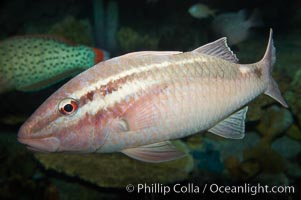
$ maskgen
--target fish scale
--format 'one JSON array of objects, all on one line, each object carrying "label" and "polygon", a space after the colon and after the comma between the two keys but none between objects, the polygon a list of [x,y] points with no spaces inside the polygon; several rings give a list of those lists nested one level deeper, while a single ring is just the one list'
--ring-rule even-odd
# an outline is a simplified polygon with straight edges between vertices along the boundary
[{"label": "fish scale", "polygon": [[[135,159],[147,162],[163,162],[180,158],[185,155],[168,141],[191,135],[205,130],[225,138],[240,139],[244,138],[245,125],[244,125],[247,109],[246,105],[257,96],[262,93],[269,95],[287,108],[287,105],[281,95],[277,85],[271,75],[271,69],[275,59],[275,49],[273,44],[271,31],[266,52],[261,61],[246,65],[239,64],[236,57],[226,44],[226,39],[222,38],[216,41],[205,45],[191,52],[137,52],[124,55],[98,64],[75,77],[63,86],[45,101],[21,127],[18,136],[19,141],[26,144],[29,148],[49,152],[81,152],[88,153],[95,152],[99,153],[120,152]],[[72,107],[72,111],[64,112],[64,106]]]}]

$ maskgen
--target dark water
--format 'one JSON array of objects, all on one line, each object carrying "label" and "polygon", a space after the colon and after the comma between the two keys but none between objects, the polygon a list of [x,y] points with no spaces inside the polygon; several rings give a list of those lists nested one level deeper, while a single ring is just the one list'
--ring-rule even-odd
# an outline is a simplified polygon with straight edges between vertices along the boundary
[{"label": "dark water", "polygon": [[[22,1],[12,0],[0,2],[0,38],[4,40],[12,36],[38,34],[58,35],[79,44],[105,49],[112,57],[133,51],[150,50],[189,51],[218,38],[220,33],[213,31],[212,23],[218,15],[245,9],[246,19],[233,18],[229,24],[238,35],[243,34],[244,27],[239,22],[244,22],[250,18],[254,10],[259,13],[257,17],[261,22],[259,26],[255,25],[248,30],[248,36],[236,44],[230,46],[242,63],[256,62],[262,57],[267,43],[269,28],[273,28],[275,45],[277,50],[277,61],[272,74],[289,106],[286,110],[269,97],[262,95],[250,104],[246,122],[246,137],[241,140],[232,140],[220,138],[209,133],[202,133],[176,141],[177,145],[189,155],[183,159],[161,164],[150,164],[137,161],[120,154],[91,155],[61,154],[34,154],[17,141],[17,133],[20,126],[44,100],[68,80],[66,79],[38,91],[26,92],[13,90],[0,95],[0,199],[125,199],[163,199],[167,198],[200,199],[204,198],[213,199],[244,198],[301,199],[301,114],[301,54],[301,2],[297,0],[276,0],[272,2],[258,0],[248,1],[231,0],[227,1],[208,0],[201,2],[217,12],[215,16],[199,19],[192,17],[188,12],[189,7],[200,1],[147,0],[121,1],[106,0],[84,1],[77,0],[49,1],[26,0]],[[225,23],[218,26],[224,27]]]}]

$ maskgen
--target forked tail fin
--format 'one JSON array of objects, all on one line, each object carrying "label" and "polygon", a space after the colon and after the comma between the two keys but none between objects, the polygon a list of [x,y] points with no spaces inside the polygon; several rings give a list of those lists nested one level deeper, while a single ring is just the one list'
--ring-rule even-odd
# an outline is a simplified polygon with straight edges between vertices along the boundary
[{"label": "forked tail fin", "polygon": [[273,43],[273,39],[272,36],[273,32],[271,28],[270,31],[269,40],[265,54],[261,61],[260,61],[265,79],[267,79],[268,86],[265,92],[265,94],[271,97],[277,101],[283,106],[287,108],[288,106],[281,94],[277,84],[273,78],[272,77],[272,73],[273,65],[275,64],[276,60],[276,51]]}]

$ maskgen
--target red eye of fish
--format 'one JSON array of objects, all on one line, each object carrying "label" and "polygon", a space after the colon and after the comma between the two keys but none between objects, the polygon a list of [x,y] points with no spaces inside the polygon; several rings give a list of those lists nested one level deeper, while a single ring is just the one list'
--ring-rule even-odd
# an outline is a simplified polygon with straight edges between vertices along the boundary
[{"label": "red eye of fish", "polygon": [[60,113],[62,113],[64,115],[70,115],[75,113],[78,109],[78,103],[75,99],[69,98],[65,98],[67,99],[63,99],[59,104],[59,109]]}]

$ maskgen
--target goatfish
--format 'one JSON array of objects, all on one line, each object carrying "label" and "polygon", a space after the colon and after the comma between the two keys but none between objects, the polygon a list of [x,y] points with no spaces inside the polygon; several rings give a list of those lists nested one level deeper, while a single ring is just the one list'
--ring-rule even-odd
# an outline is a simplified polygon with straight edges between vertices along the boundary
[{"label": "goatfish", "polygon": [[60,37],[45,35],[34,35],[30,36],[17,36],[9,38],[0,42],[0,93],[13,90],[24,91],[35,91],[51,85],[63,79],[79,73],[101,61],[107,58],[107,53],[103,50],[89,47],[82,45],[77,45]]},{"label": "goatfish", "polygon": [[132,158],[142,161],[155,163],[169,161],[183,157],[186,154],[178,150],[170,141],[188,136],[205,130],[225,138],[242,139],[245,133],[245,121],[248,103],[262,93],[268,95],[287,107],[278,87],[271,74],[273,65],[276,59],[271,30],[268,45],[262,60],[252,64],[239,64],[237,58],[227,45],[225,37],[189,52],[170,51],[164,52],[145,51],[126,54],[100,63],[73,78],[54,93],[39,107],[21,127],[18,133],[18,140],[32,150],[46,152],[101,153],[121,152]]}]

